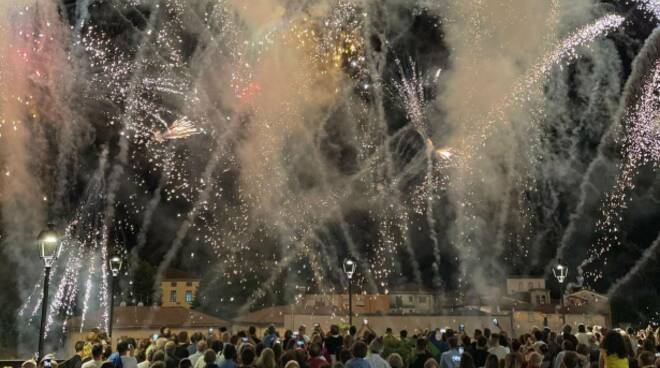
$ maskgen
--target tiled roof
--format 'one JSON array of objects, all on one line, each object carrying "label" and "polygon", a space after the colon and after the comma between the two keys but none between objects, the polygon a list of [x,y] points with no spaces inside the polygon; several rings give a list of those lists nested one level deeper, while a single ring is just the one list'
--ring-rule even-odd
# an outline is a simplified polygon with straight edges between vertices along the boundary
[{"label": "tiled roof", "polygon": [[[125,306],[127,307],[116,306],[114,309],[114,329],[139,329],[167,327],[178,328],[199,328],[228,326],[230,322],[206,314],[182,307],[162,307],[140,306]],[[85,318],[84,325],[90,328],[100,325],[100,312],[88,314]],[[80,329],[81,323],[81,316],[77,316],[70,319],[68,324],[71,329],[75,330]]]},{"label": "tiled roof", "polygon": [[192,274],[178,269],[170,268],[163,273],[162,281],[183,280],[200,280],[200,278]]}]

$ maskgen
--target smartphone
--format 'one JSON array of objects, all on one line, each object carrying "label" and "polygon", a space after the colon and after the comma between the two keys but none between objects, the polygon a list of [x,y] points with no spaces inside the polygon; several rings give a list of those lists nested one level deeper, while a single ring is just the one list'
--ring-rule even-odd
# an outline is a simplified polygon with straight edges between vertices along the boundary
[{"label": "smartphone", "polygon": [[246,337],[243,337],[242,340],[242,342],[246,343],[250,340]]},{"label": "smartphone", "polygon": [[153,334],[151,338],[153,342],[154,341],[155,342],[158,338],[158,334]]},{"label": "smartphone", "polygon": [[298,331],[294,331],[293,333],[293,337],[297,337],[299,335]]},{"label": "smartphone", "polygon": [[499,324],[497,318],[493,318],[492,321],[493,325],[498,326]]},{"label": "smartphone", "polygon": [[303,340],[297,340],[296,343],[297,346],[302,347],[305,345],[305,341]]},{"label": "smartphone", "polygon": [[463,324],[459,324],[459,332],[463,333],[465,330],[465,325]]},{"label": "smartphone", "polygon": [[464,352],[464,347],[460,346],[458,349],[460,355],[461,353],[461,356]]},{"label": "smartphone", "polygon": [[363,322],[366,326],[368,324],[368,320],[366,319],[364,319]]},{"label": "smartphone", "polygon": [[213,328],[209,328],[208,330],[208,334],[213,334],[214,329]]}]

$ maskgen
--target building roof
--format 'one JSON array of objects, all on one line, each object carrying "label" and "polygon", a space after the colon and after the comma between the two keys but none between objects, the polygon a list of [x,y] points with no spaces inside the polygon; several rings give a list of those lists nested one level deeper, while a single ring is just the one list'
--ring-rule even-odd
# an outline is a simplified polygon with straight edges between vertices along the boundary
[{"label": "building roof", "polygon": [[508,279],[536,279],[545,280],[545,277],[541,276],[522,275],[511,275],[505,278]]},{"label": "building roof", "polygon": [[198,281],[202,279],[192,274],[178,269],[173,268],[169,268],[163,272],[162,281],[166,282],[171,281]]},{"label": "building roof", "polygon": [[408,294],[412,293],[417,294],[432,294],[432,291],[426,289],[423,285],[415,283],[406,283],[393,287],[389,292],[390,295],[403,294]]},{"label": "building roof", "polygon": [[[225,320],[193,310],[181,307],[123,306],[115,306],[114,311],[114,329],[157,329],[162,327],[181,328],[200,328],[229,326],[229,322]],[[99,325],[101,315],[100,311],[86,315],[84,323],[84,327],[92,328]],[[81,316],[75,316],[69,320],[70,329],[79,330],[82,323]]]},{"label": "building roof", "polygon": [[267,307],[244,314],[233,319],[234,322],[239,323],[251,324],[263,326],[264,325],[268,325],[283,326],[285,315],[289,315],[293,314],[300,315],[331,315],[334,313],[340,313],[341,309],[330,305],[320,306],[314,306],[298,304],[293,305],[283,305]]}]

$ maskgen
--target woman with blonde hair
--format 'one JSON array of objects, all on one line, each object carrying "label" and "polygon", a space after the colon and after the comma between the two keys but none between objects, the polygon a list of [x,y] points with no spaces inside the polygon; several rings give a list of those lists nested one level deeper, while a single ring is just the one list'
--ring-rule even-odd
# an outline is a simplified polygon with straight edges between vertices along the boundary
[{"label": "woman with blonde hair", "polygon": [[266,348],[262,350],[261,354],[257,360],[256,365],[257,368],[276,368],[275,354],[273,350],[270,348]]}]

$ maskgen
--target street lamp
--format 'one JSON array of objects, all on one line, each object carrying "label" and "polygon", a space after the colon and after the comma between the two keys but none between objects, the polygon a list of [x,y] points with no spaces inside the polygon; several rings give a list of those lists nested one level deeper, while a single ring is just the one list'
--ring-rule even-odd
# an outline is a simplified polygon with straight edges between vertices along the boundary
[{"label": "street lamp", "polygon": [[349,326],[352,326],[352,319],[353,315],[352,306],[352,278],[355,272],[357,264],[354,260],[350,258],[345,258],[343,265],[343,269],[348,279],[348,286],[349,308]]},{"label": "street lamp", "polygon": [[109,266],[111,273],[112,278],[111,289],[111,297],[109,318],[108,335],[110,337],[112,337],[113,321],[114,316],[115,294],[115,289],[117,281],[122,265],[122,261],[119,256],[115,255],[108,260]]},{"label": "street lamp", "polygon": [[53,224],[49,223],[46,228],[40,232],[37,238],[40,249],[40,258],[44,261],[44,277],[41,318],[39,339],[38,346],[38,354],[37,361],[43,357],[43,353],[46,323],[48,308],[48,292],[50,273],[52,267],[59,255],[61,250],[61,242]]},{"label": "street lamp", "polygon": [[563,285],[567,277],[568,271],[568,267],[561,264],[561,258],[555,267],[553,267],[553,274],[559,283],[560,285],[560,298],[562,313],[562,319],[564,326],[566,323],[566,319],[564,305],[564,289]]}]

